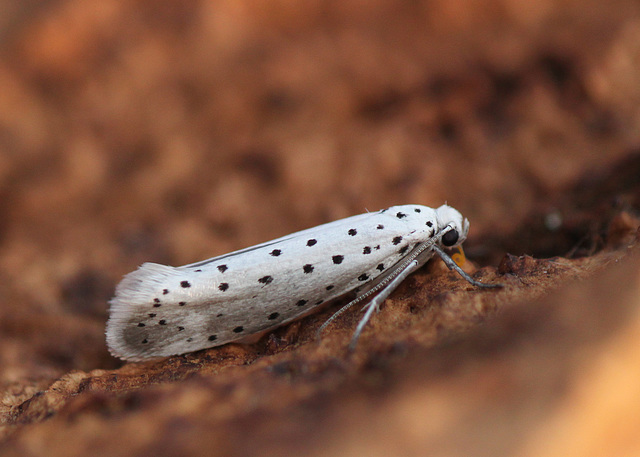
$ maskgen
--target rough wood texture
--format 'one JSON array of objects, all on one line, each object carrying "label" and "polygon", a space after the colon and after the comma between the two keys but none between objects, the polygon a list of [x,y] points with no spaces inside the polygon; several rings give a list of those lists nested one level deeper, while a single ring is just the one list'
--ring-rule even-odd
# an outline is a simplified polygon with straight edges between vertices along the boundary
[{"label": "rough wood texture", "polygon": [[[526,1],[372,1],[368,2],[168,1],[4,2],[0,28],[0,274],[0,456],[220,455],[593,456],[640,454],[640,256],[638,248],[640,217],[640,7],[632,0],[539,3]],[[436,206],[446,201],[471,219],[467,269],[483,280],[504,282],[504,290],[477,291],[437,261],[410,277],[387,301],[366,330],[354,355],[345,350],[359,316],[357,308],[345,313],[317,342],[313,336],[332,309],[272,332],[253,346],[232,345],[152,362],[124,364],[110,357],[104,343],[105,306],[121,276],[146,260],[179,265],[237,249],[327,221],[394,204],[415,203]]]}]

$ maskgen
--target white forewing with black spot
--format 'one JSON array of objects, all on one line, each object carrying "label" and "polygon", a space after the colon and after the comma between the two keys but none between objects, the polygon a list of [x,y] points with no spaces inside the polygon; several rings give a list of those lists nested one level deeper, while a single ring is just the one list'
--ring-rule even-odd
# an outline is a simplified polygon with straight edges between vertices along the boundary
[{"label": "white forewing with black spot", "polygon": [[[468,232],[468,221],[456,210],[446,205],[435,209],[418,205],[403,205],[347,218],[291,234],[269,242],[177,268],[147,262],[123,279],[110,303],[110,316],[107,326],[107,343],[112,354],[125,360],[139,360],[185,353],[244,339],[289,322],[312,311],[324,303],[356,290],[361,294],[344,308],[377,293],[381,299],[374,299],[356,334],[355,340],[371,314],[408,273],[422,265],[437,252],[445,255],[441,248],[458,246],[465,240]],[[475,285],[482,285],[465,276]]]}]

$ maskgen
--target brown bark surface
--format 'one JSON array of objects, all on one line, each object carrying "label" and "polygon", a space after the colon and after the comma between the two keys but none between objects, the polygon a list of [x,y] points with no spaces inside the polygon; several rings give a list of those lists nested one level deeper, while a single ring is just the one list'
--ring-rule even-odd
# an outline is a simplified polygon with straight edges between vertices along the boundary
[{"label": "brown bark surface", "polygon": [[[102,1],[1,1],[0,42],[0,456],[221,455],[387,456],[612,456],[640,454],[640,116],[640,6],[633,0],[534,2],[521,0],[457,1],[177,1],[108,0]],[[353,355],[345,350],[360,315],[358,308],[346,312],[316,341],[315,332],[336,308],[328,309],[272,332],[253,345],[232,345],[144,363],[124,363],[109,356],[104,339],[107,303],[121,277],[146,260],[180,266],[328,221],[397,204],[439,205],[447,201],[471,220],[466,269],[482,281],[503,283],[502,290],[477,290],[436,260],[404,282],[373,318]]]}]

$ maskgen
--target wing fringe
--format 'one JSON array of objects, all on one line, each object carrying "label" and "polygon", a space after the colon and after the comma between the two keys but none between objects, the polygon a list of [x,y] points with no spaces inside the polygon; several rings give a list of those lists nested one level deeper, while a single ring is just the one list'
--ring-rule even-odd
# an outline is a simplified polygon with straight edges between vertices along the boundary
[{"label": "wing fringe", "polygon": [[106,335],[107,345],[111,354],[116,357],[129,360],[142,360],[136,356],[139,351],[129,346],[124,337],[124,330],[138,312],[141,306],[148,307],[158,293],[159,288],[167,283],[168,278],[177,274],[177,268],[155,263],[145,263],[136,270],[126,275],[116,288],[115,295],[110,301],[110,315],[106,328]]}]

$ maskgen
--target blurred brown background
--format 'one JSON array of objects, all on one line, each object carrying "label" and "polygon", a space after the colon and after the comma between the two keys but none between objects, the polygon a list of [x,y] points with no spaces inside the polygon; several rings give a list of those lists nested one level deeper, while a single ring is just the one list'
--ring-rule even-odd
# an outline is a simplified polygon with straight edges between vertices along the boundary
[{"label": "blurred brown background", "polygon": [[[0,278],[0,454],[13,455],[452,455],[634,455],[640,452],[640,356],[639,261],[626,255],[636,236],[640,203],[640,4],[634,0],[533,2],[518,0],[356,1],[67,1],[0,1]],[[317,344],[312,335],[327,313],[281,329],[254,346],[229,346],[157,362],[124,365],[109,355],[103,342],[108,300],[120,278],[145,260],[180,266],[328,221],[396,204],[414,203],[437,206],[447,201],[472,221],[467,252],[488,277],[507,284],[505,290],[489,294],[472,290],[438,265],[415,275],[386,303],[354,357],[342,351],[358,318],[357,309]]]}]

